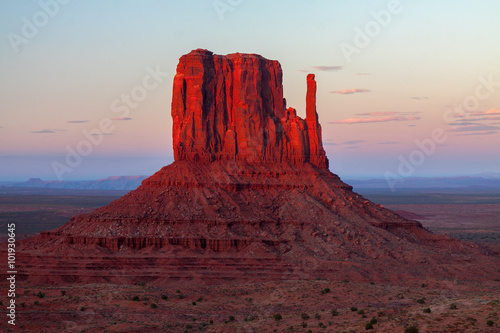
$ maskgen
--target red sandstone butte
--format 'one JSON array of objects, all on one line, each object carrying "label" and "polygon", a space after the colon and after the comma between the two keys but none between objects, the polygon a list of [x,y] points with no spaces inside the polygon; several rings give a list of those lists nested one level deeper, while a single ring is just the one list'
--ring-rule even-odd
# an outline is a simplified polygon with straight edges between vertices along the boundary
[{"label": "red sandstone butte", "polygon": [[278,61],[270,60],[254,54],[231,54],[226,56],[214,55],[211,51],[197,49],[180,58],[174,80],[172,106],[171,110],[173,119],[173,148],[176,161],[185,160],[196,162],[212,162],[218,160],[234,160],[255,163],[278,163],[282,162],[301,163],[308,162],[320,168],[328,168],[328,162],[321,142],[321,129],[316,111],[316,84],[313,73],[307,76],[307,115],[305,121],[297,116],[294,109],[285,110],[285,101],[283,97],[282,70]]},{"label": "red sandstone butte", "polygon": [[22,242],[16,251],[22,272],[17,277],[37,284],[110,282],[125,283],[144,281],[158,285],[174,283],[215,283],[223,281],[324,278],[342,280],[401,282],[429,277],[471,280],[485,280],[498,275],[499,256],[477,245],[429,233],[419,222],[407,219],[364,198],[328,170],[328,160],[322,147],[321,128],[316,110],[316,84],[313,73],[307,76],[306,119],[300,119],[293,108],[286,109],[283,97],[282,71],[279,63],[253,54],[215,55],[207,50],[195,50],[180,58],[174,80],[172,102],[174,162],[143,181],[141,186],[119,199],[91,213],[77,216],[61,227]]}]

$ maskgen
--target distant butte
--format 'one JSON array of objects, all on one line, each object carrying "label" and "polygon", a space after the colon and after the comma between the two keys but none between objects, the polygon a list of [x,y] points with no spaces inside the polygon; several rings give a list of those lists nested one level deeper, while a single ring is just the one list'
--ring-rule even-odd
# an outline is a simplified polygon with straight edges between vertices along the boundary
[{"label": "distant butte", "polygon": [[177,283],[213,283],[257,280],[327,278],[331,280],[380,281],[404,283],[426,277],[472,280],[491,279],[498,267],[498,256],[486,248],[428,232],[419,222],[407,219],[360,196],[328,169],[329,164],[322,145],[321,130],[316,109],[316,82],[313,74],[307,75],[306,120],[297,116],[295,109],[287,108],[283,97],[282,72],[279,62],[253,54],[214,55],[211,51],[197,49],[180,58],[173,84],[172,106],[174,162],[143,181],[140,187],[108,205],[92,212],[74,217],[63,226],[22,242],[18,257],[22,269],[18,278],[40,284],[109,282],[114,283],[146,282],[158,285]]}]

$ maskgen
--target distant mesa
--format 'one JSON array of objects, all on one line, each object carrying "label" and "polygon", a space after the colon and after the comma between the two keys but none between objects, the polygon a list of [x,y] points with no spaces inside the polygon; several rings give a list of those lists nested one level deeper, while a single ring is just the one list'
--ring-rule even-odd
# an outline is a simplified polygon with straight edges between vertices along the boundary
[{"label": "distant mesa", "polygon": [[316,109],[316,82],[313,74],[307,75],[306,118],[299,118],[294,108],[287,108],[283,97],[282,72],[279,62],[253,54],[214,55],[211,51],[197,49],[180,58],[173,84],[172,106],[174,162],[143,181],[137,189],[92,213],[77,216],[61,227],[22,242],[19,247],[19,262],[23,269],[18,278],[41,284],[64,283],[128,283],[144,281],[154,285],[213,283],[283,279],[304,279],[327,278],[332,280],[371,281],[420,281],[422,277],[478,280],[491,278],[498,266],[498,259],[486,248],[428,232],[419,222],[405,218],[364,198],[328,170],[329,163],[322,145],[321,130]]}]

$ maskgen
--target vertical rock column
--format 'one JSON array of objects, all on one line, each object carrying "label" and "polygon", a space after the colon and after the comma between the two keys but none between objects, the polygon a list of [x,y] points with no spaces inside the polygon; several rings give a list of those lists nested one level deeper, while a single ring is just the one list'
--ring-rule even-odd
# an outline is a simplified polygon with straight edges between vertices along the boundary
[{"label": "vertical rock column", "polygon": [[306,109],[306,116],[305,120],[307,126],[309,142],[309,162],[321,168],[328,168],[328,160],[322,145],[322,131],[318,119],[318,115],[316,109],[316,90],[317,88],[314,74],[308,74],[307,77]]}]

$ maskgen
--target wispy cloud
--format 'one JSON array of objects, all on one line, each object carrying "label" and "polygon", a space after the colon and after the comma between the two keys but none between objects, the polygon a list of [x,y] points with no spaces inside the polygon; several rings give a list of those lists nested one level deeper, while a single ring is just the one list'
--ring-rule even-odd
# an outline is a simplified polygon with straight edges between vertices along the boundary
[{"label": "wispy cloud", "polygon": [[370,92],[370,90],[366,89],[356,88],[354,89],[346,89],[334,91],[331,91],[331,93],[338,94],[346,94],[363,93]]},{"label": "wispy cloud", "polygon": [[417,97],[419,96],[415,97],[412,97],[412,99],[417,100],[424,100],[429,99],[429,98],[425,96],[421,97]]},{"label": "wispy cloud", "polygon": [[461,126],[457,128],[451,130],[451,131],[456,132],[478,131],[492,131],[500,130],[500,127],[487,125],[464,125],[466,126]]},{"label": "wispy cloud", "polygon": [[31,132],[31,133],[42,134],[52,134],[57,132],[53,130],[44,129],[46,130],[32,131]]},{"label": "wispy cloud", "polygon": [[128,120],[132,120],[132,118],[126,117],[115,117],[117,118],[112,118],[112,120],[124,121]]},{"label": "wispy cloud", "polygon": [[359,118],[352,118],[340,120],[336,121],[328,122],[328,124],[349,124],[372,123],[387,122],[396,121],[413,121],[418,120],[421,118],[420,117],[411,116],[413,117],[402,116],[383,116],[385,117]]},{"label": "wispy cloud", "polygon": [[456,134],[459,136],[467,136],[484,135],[490,135],[498,133],[497,131],[480,131],[478,132],[468,133]]},{"label": "wispy cloud", "polygon": [[329,140],[328,140],[323,143],[325,145],[331,145],[335,146],[346,145],[346,146],[353,145],[360,143],[366,142],[366,140],[357,140],[345,141],[340,143],[336,143]]},{"label": "wispy cloud", "polygon": [[382,116],[401,115],[416,115],[422,112],[398,112],[390,111],[388,112],[375,112],[359,113],[355,115],[362,116]]},{"label": "wispy cloud", "polygon": [[500,114],[500,109],[490,109],[490,110],[482,112],[479,111],[470,113],[470,115],[475,116],[499,116]]},{"label": "wispy cloud", "polygon": [[353,145],[359,143],[366,142],[366,140],[354,140],[350,141],[346,141],[342,144],[347,145]]},{"label": "wispy cloud", "polygon": [[367,76],[372,74],[369,73],[355,73],[355,75],[362,76]]},{"label": "wispy cloud", "polygon": [[89,121],[87,120],[71,120],[67,121],[67,123],[86,123]]},{"label": "wispy cloud", "polygon": [[320,71],[338,71],[344,68],[344,66],[312,66],[313,69]]}]

